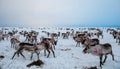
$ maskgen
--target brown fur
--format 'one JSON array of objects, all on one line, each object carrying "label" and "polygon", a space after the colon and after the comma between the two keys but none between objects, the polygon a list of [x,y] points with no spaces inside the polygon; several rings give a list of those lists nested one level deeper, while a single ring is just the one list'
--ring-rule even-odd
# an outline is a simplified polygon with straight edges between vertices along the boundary
[{"label": "brown fur", "polygon": [[50,51],[51,50],[53,54],[54,58],[55,56],[54,51],[51,45],[50,46],[50,41],[46,38],[42,38],[41,42],[39,43],[45,47],[44,52],[45,57],[46,55],[46,49],[48,53],[48,56],[46,57],[49,57]]},{"label": "brown fur", "polygon": [[39,58],[40,50],[41,50],[43,49],[40,49],[41,47],[40,48],[38,47],[39,45],[29,43],[25,43],[23,42],[19,44],[18,49],[14,54],[12,58],[12,60],[17,53],[19,55],[20,54],[26,59],[24,55],[23,56],[22,52],[25,51],[31,52],[31,60],[33,56],[33,53],[36,53],[39,60]]},{"label": "brown fur", "polygon": [[97,67],[89,67],[91,68],[87,68],[90,69],[97,69]]},{"label": "brown fur", "polygon": [[40,66],[44,64],[44,62],[40,60],[36,60],[38,61],[34,61],[27,65],[27,67],[30,67],[35,65],[36,66]]}]

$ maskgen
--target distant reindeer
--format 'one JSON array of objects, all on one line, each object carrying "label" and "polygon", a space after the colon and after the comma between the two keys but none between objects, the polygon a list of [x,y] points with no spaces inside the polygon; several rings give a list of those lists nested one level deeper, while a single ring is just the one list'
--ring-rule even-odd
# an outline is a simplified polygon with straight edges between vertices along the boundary
[{"label": "distant reindeer", "polygon": [[44,40],[48,42],[53,46],[53,47],[55,51],[55,45],[57,45],[58,38],[48,38],[42,37],[39,39],[43,41]]},{"label": "distant reindeer", "polygon": [[0,34],[0,41],[3,40],[4,40],[3,34]]},{"label": "distant reindeer", "polygon": [[95,38],[91,39],[89,38],[85,38],[82,43],[84,46],[84,47],[89,46],[94,46],[99,44],[100,43],[99,39]]},{"label": "distant reindeer", "polygon": [[103,32],[102,31],[98,31],[98,32],[94,34],[99,38],[101,36],[103,39]]},{"label": "distant reindeer", "polygon": [[81,41],[82,43],[83,38],[77,37],[73,37],[73,39],[74,39],[76,43],[76,47],[79,46],[80,46]]},{"label": "distant reindeer", "polygon": [[44,46],[45,47],[44,50],[44,54],[46,57],[46,49],[48,53],[48,55],[47,57],[49,57],[50,51],[51,50],[53,54],[54,58],[55,56],[55,54],[50,41],[46,38],[42,38],[42,42],[41,40],[40,45]]},{"label": "distant reindeer", "polygon": [[79,44],[81,43],[82,45],[82,43],[85,39],[85,37],[86,39],[85,34],[78,34],[72,38],[76,41],[74,42],[77,42],[76,47],[81,45]]},{"label": "distant reindeer", "polygon": [[11,41],[11,48],[15,48],[17,43],[21,43],[20,42],[19,40],[15,38],[11,38],[10,43]]},{"label": "distant reindeer", "polygon": [[[114,60],[114,56],[112,50],[111,44],[107,43],[103,44],[98,44],[100,45],[86,47],[83,51],[85,53],[91,53],[97,56],[99,56],[100,60],[100,67],[104,64],[107,58],[107,55],[110,54],[112,55],[112,59]],[[105,56],[104,60],[102,62],[102,57]]]}]

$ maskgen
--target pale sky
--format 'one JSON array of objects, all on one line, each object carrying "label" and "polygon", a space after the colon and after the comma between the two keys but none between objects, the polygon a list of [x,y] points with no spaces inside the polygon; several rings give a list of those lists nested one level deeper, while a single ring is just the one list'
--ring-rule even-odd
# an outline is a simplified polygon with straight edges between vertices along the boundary
[{"label": "pale sky", "polygon": [[0,25],[1,27],[8,26],[14,26],[23,27],[21,26],[28,27],[34,27],[51,26],[78,26],[76,27],[85,26],[120,26],[120,0],[0,0]]}]

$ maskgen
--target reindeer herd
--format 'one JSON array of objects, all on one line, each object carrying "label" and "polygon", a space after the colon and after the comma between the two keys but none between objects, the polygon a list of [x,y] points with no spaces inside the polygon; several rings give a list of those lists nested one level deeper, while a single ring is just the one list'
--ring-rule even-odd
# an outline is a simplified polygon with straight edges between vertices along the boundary
[{"label": "reindeer herd", "polygon": [[[76,30],[69,28],[66,29],[65,32],[64,32],[59,31],[63,29],[61,29],[57,32],[56,33],[54,32],[50,32],[41,30],[41,32],[35,31],[37,30],[33,30],[29,31],[25,30],[18,31],[18,30],[14,28],[14,29],[11,30],[13,31],[9,31],[9,29],[5,29],[3,27],[0,31],[0,42],[6,40],[10,40],[11,45],[11,49],[12,48],[16,50],[13,54],[12,58],[13,60],[16,55],[18,56],[22,55],[21,56],[26,59],[23,53],[23,51],[26,51],[31,53],[31,55],[30,59],[32,60],[32,59],[34,52],[37,56],[37,59],[41,59],[39,57],[40,52],[43,50],[44,50],[44,54],[46,57],[46,51],[48,52],[47,59],[49,56],[51,51],[52,53],[54,58],[56,57],[55,54],[56,47],[57,43],[59,40],[59,38],[66,39],[72,38],[76,43],[75,47],[81,47],[82,45],[83,51],[81,52],[85,53],[89,53],[93,54],[97,56],[99,56],[100,60],[100,67],[102,67],[102,66],[105,62],[107,58],[107,55],[110,54],[111,54],[112,58],[113,61],[114,59],[114,55],[112,51],[112,45],[109,43],[107,43],[101,44],[100,39],[104,39],[103,30],[98,28],[79,28],[80,29],[76,31]],[[120,29],[118,28],[107,28],[106,31],[108,33],[116,40],[116,44],[117,42],[119,46],[120,44]],[[40,33],[43,33],[47,35],[49,37],[45,37],[41,36],[40,38],[38,38]],[[24,39],[25,40],[20,40],[20,37],[23,37]],[[102,57],[105,56],[104,60],[102,62]],[[93,32],[90,31],[95,31]],[[85,30],[87,29],[87,31]],[[94,38],[95,37],[97,38]]]}]

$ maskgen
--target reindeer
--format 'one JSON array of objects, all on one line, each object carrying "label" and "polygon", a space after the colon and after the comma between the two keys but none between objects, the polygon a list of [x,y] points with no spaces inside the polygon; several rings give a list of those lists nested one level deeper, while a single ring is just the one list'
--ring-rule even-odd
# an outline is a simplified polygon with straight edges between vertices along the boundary
[{"label": "reindeer", "polygon": [[116,35],[116,39],[115,37],[116,40],[116,44],[117,42],[119,46],[120,44],[120,33],[119,31]]},{"label": "reindeer", "polygon": [[99,39],[95,38],[91,39],[89,38],[85,38],[82,43],[84,46],[84,47],[89,46],[94,46],[99,44],[100,43]]},{"label": "reindeer", "polygon": [[3,34],[0,34],[0,41],[4,40]]},{"label": "reindeer", "polygon": [[103,32],[102,31],[98,29],[96,33],[95,34],[99,39],[100,35],[103,39]]},{"label": "reindeer", "polygon": [[45,57],[46,55],[46,49],[48,53],[48,56],[46,57],[49,57],[50,51],[48,50],[51,50],[53,54],[54,58],[55,56],[54,51],[51,44],[53,44],[51,42],[53,41],[51,41],[46,38],[42,38],[42,42],[41,40],[40,44],[45,47],[44,52]]},{"label": "reindeer", "polygon": [[[47,50],[48,52],[48,54],[47,59],[49,57],[50,51],[49,51],[50,49],[53,53],[54,58],[55,56],[54,52],[50,44],[48,43],[50,42],[45,41],[41,41],[41,42],[37,44],[25,43],[23,42],[19,44],[18,49],[14,54],[12,58],[12,60],[17,53],[18,55],[21,54],[19,55],[24,56],[22,57],[26,59],[24,55],[21,53],[24,51],[26,51],[31,52],[31,56],[30,58],[32,61],[33,54],[36,53],[37,55],[38,60],[39,59],[39,55],[41,50]],[[46,55],[46,52],[43,53]]]},{"label": "reindeer", "polygon": [[16,44],[20,43],[20,41],[16,38],[11,38],[10,43],[11,41],[11,48],[17,48]]},{"label": "reindeer", "polygon": [[72,38],[76,41],[74,42],[78,42],[76,43],[76,47],[79,46],[80,46],[80,44],[83,40],[83,38],[79,37],[74,37]]},{"label": "reindeer", "polygon": [[[112,60],[114,60],[114,56],[112,51],[112,47],[111,44],[107,43],[103,44],[101,44],[93,46],[89,46],[85,48],[84,47],[83,53],[91,53],[97,56],[99,56],[100,60],[100,67],[104,64],[107,58],[107,55],[110,54],[112,55]],[[102,62],[102,57],[105,56],[104,60]]]},{"label": "reindeer", "polygon": [[16,54],[20,55],[19,54],[23,56],[24,59],[25,58],[26,59],[24,55],[21,53],[24,51],[32,52],[31,53],[31,58],[30,58],[32,61],[33,53],[36,53],[39,60],[39,53],[41,52],[39,52],[42,48],[43,50],[43,46],[39,46],[35,44],[25,43],[23,42],[19,44],[18,49],[14,54],[12,58],[13,59]]},{"label": "reindeer", "polygon": [[74,42],[77,42],[76,47],[81,45],[79,44],[81,43],[82,45],[82,43],[85,39],[86,38],[88,37],[85,37],[85,34],[78,34],[72,38],[76,41]]},{"label": "reindeer", "polygon": [[39,33],[34,31],[30,31],[32,32],[26,32],[25,35],[26,39],[24,40],[30,43],[37,43],[37,37]]},{"label": "reindeer", "polygon": [[41,37],[40,40],[47,40],[53,47],[55,51],[55,45],[57,45],[58,38],[54,37],[53,38],[49,38]]}]

